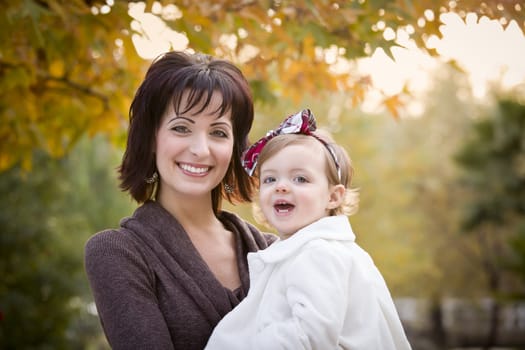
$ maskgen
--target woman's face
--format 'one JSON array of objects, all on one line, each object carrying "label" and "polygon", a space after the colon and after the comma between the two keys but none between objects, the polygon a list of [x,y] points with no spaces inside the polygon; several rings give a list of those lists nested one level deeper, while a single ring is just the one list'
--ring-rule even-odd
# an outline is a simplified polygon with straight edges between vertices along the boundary
[{"label": "woman's face", "polygon": [[[218,118],[217,110],[223,100],[220,93],[214,92],[209,104],[201,113],[193,114],[201,108],[199,104],[192,110],[180,115],[175,114],[172,104],[170,103],[162,118],[156,137],[156,145],[155,149],[156,163],[160,178],[159,197],[164,198],[173,196],[209,196],[212,189],[216,187],[223,179],[229,166],[233,150],[233,131],[230,111]],[[185,110],[187,92],[185,92],[181,101],[180,110]]]}]

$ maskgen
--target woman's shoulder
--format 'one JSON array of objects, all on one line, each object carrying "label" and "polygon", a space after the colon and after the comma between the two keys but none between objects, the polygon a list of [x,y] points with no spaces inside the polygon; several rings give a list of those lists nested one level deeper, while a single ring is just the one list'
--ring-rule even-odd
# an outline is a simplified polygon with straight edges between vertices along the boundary
[{"label": "woman's shoulder", "polygon": [[94,234],[88,239],[86,244],[90,246],[95,245],[95,246],[99,245],[103,245],[106,243],[112,242],[121,238],[122,238],[122,234],[120,229],[105,229]]},{"label": "woman's shoulder", "polygon": [[116,229],[107,229],[96,233],[88,239],[85,245],[85,257],[107,255],[105,254],[114,255],[116,252],[133,251],[137,249],[137,245],[132,236],[128,233],[126,229],[120,228]]},{"label": "woman's shoulder", "polygon": [[[99,232],[90,237],[87,241],[84,248],[84,262],[86,271],[88,276],[113,275],[108,269],[111,267],[114,276],[125,270],[134,271],[150,271],[150,259],[147,251],[141,243],[126,229],[121,228],[117,229],[107,229]],[[95,279],[100,277],[91,277]]]},{"label": "woman's shoulder", "polygon": [[137,242],[137,237],[133,234],[132,229],[128,227],[128,222],[138,221],[139,223],[142,219],[135,217],[138,215],[147,207],[147,203],[136,209],[133,215],[122,218],[119,223],[118,227],[105,229],[98,232],[89,237],[85,245],[85,251],[86,255],[95,254],[103,254],[108,253],[113,254],[117,251],[128,250],[137,250],[140,245]]}]

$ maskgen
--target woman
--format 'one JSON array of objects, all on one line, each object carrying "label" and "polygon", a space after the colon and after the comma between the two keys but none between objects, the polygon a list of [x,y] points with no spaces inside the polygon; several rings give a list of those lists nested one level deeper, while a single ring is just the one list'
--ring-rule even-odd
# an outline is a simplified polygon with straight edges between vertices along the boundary
[{"label": "woman", "polygon": [[225,198],[231,202],[250,201],[255,185],[242,168],[241,156],[248,143],[247,137],[253,121],[253,102],[247,81],[238,68],[229,62],[198,54],[193,55],[170,51],[153,62],[135,96],[130,109],[130,123],[126,149],[120,169],[121,188],[129,193],[141,206],[128,218],[123,219],[118,229],[105,230],[95,235],[86,243],[85,266],[103,329],[112,349],[203,349],[216,323],[246,296],[249,286],[246,253],[266,248],[276,237],[264,234],[232,213],[221,211],[221,199]]}]

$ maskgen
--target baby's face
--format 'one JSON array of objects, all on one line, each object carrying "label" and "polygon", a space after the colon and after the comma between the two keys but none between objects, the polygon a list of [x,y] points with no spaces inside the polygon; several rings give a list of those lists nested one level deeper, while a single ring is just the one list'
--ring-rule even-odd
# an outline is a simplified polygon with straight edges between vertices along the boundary
[{"label": "baby's face", "polygon": [[278,232],[282,239],[286,239],[301,228],[328,215],[329,205],[332,195],[332,188],[327,181],[324,146],[318,141],[312,138],[313,142],[302,144],[289,145],[283,148],[266,160],[260,167],[260,182],[259,205],[266,219]]}]

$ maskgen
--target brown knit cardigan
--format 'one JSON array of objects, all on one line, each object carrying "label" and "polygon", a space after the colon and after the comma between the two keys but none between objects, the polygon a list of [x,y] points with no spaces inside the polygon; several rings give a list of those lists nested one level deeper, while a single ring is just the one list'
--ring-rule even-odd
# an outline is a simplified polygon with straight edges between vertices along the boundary
[{"label": "brown knit cardigan", "polygon": [[219,217],[225,227],[235,234],[241,287],[234,291],[224,288],[210,270],[191,242],[187,234],[177,220],[157,203],[150,200],[137,209],[132,216],[122,220],[120,229],[103,231],[90,238],[85,247],[85,268],[94,297],[101,323],[109,343],[113,349],[203,349],[215,325],[246,296],[249,286],[249,278],[246,255],[250,252],[265,248],[274,241],[276,236],[261,233],[254,227],[232,213],[222,212]]}]

